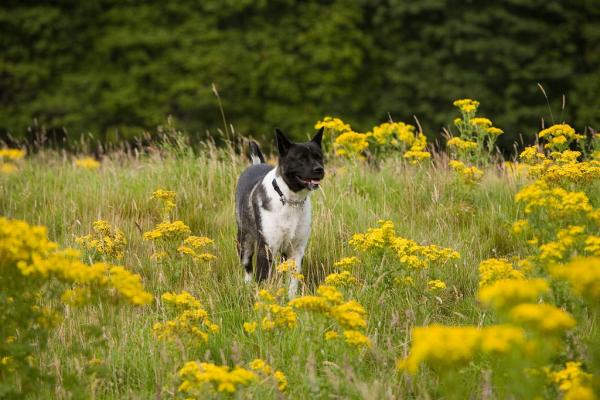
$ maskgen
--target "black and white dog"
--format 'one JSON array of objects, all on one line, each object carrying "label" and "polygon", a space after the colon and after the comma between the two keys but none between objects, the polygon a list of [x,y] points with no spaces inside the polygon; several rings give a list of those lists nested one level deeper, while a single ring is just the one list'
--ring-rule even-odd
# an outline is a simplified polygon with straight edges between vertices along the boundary
[{"label": "black and white dog", "polygon": [[[280,130],[276,128],[276,141],[279,154],[278,166],[274,167],[265,163],[264,157],[256,143],[250,142],[252,165],[243,172],[238,181],[236,192],[236,215],[238,227],[237,240],[238,250],[241,262],[245,269],[245,281],[249,282],[252,277],[252,260],[256,247],[257,251],[257,262],[256,275],[258,282],[266,279],[269,275],[273,257],[279,253],[284,257],[295,261],[296,272],[301,272],[301,264],[310,234],[311,226],[311,213],[310,192],[318,188],[324,175],[323,153],[321,146],[323,129],[319,130],[311,141],[303,143],[293,143]],[[290,297],[295,297],[299,281],[292,277],[288,293]]]}]

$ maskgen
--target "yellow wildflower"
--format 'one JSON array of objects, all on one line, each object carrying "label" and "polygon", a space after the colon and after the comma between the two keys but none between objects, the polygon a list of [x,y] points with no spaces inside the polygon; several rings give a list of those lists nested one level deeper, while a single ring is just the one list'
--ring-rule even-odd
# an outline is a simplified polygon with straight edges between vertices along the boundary
[{"label": "yellow wildflower", "polygon": [[183,381],[177,390],[189,396],[201,396],[203,385],[210,384],[217,392],[234,393],[240,386],[247,386],[257,380],[256,375],[250,371],[240,367],[236,367],[232,370],[226,366],[220,366],[210,363],[200,363],[191,361],[185,364],[178,372]]},{"label": "yellow wildflower", "polygon": [[517,235],[519,235],[529,229],[529,224],[528,220],[524,219],[522,219],[515,221],[512,225],[512,232]]},{"label": "yellow wildflower", "polygon": [[21,159],[25,157],[26,153],[25,150],[21,149],[16,149],[7,148],[3,149],[0,149],[0,159],[16,161]]},{"label": "yellow wildflower", "polygon": [[350,344],[356,347],[370,347],[371,343],[370,339],[359,331],[351,330],[347,330],[343,332],[346,343]]},{"label": "yellow wildflower", "polygon": [[450,167],[458,173],[466,184],[474,184],[478,182],[483,176],[483,171],[475,166],[467,167],[463,162],[456,160],[451,160],[449,163]]},{"label": "yellow wildflower", "polygon": [[529,302],[533,302],[537,300],[539,296],[549,291],[549,285],[544,279],[499,279],[481,288],[478,296],[479,300],[485,305],[490,306],[498,310],[504,310],[521,303]]},{"label": "yellow wildflower", "polygon": [[447,142],[447,146],[451,148],[455,148],[459,150],[468,150],[477,148],[477,143],[468,140],[464,140],[459,137],[451,137]]},{"label": "yellow wildflower", "polygon": [[592,304],[596,304],[600,303],[600,257],[588,257],[586,258],[578,258],[565,265],[555,266],[550,268],[550,272],[553,277],[567,280],[576,294],[585,298]]},{"label": "yellow wildflower", "polygon": [[2,162],[0,164],[0,173],[8,175],[13,173],[17,171],[17,169],[18,169],[16,165],[12,163],[8,163]]},{"label": "yellow wildflower", "polygon": [[316,296],[302,296],[292,300],[288,303],[291,307],[303,309],[311,311],[320,312],[327,312],[332,308],[328,301],[324,297]]},{"label": "yellow wildflower", "polygon": [[327,131],[331,130],[339,134],[350,131],[352,130],[350,125],[345,123],[340,119],[327,116],[322,120],[317,122],[314,127],[316,129],[324,128]]},{"label": "yellow wildflower", "polygon": [[429,290],[434,291],[442,290],[446,288],[446,283],[440,280],[430,280],[427,285]]},{"label": "yellow wildflower", "polygon": [[492,122],[488,118],[482,117],[473,117],[475,118],[471,118],[469,122],[474,125],[475,125],[487,128],[492,126]]},{"label": "yellow wildflower", "polygon": [[494,136],[498,136],[504,133],[505,132],[501,129],[496,127],[491,127],[487,128],[487,133],[490,135]]},{"label": "yellow wildflower", "polygon": [[509,313],[509,317],[513,322],[529,326],[538,331],[549,334],[556,333],[561,333],[576,326],[576,321],[569,313],[549,304],[523,303],[513,308]]},{"label": "yellow wildflower", "polygon": [[288,385],[288,381],[286,375],[281,371],[278,370],[273,373],[273,376],[277,382],[278,388],[281,392],[285,391]]},{"label": "yellow wildflower", "polygon": [[91,293],[89,288],[76,287],[77,288],[69,289],[65,290],[61,296],[61,300],[66,304],[73,306],[77,306],[85,304],[89,301],[91,297]]},{"label": "yellow wildflower", "polygon": [[364,157],[363,153],[368,147],[367,135],[361,133],[357,133],[352,131],[343,133],[337,137],[334,142],[335,155],[351,158],[355,157],[362,158]]},{"label": "yellow wildflower", "polygon": [[562,147],[556,145],[561,145],[571,141],[576,140],[583,139],[584,136],[576,133],[574,129],[568,124],[556,124],[539,132],[538,136],[547,140],[549,140],[549,144],[553,144],[550,146],[546,145],[546,147]]},{"label": "yellow wildflower", "polygon": [[249,365],[252,370],[261,372],[267,375],[271,374],[272,370],[272,369],[264,360],[260,359],[253,359],[255,360],[251,361]]},{"label": "yellow wildflower", "polygon": [[520,153],[519,158],[525,162],[529,164],[535,164],[542,160],[546,159],[544,153],[538,151],[537,147],[535,146],[530,146],[528,147],[527,147]]},{"label": "yellow wildflower", "polygon": [[565,229],[560,229],[557,233],[557,240],[540,245],[540,260],[550,263],[562,260],[568,255],[568,251],[572,249],[578,243],[582,240],[584,231],[584,226],[570,226]]},{"label": "yellow wildflower", "polygon": [[276,271],[280,273],[282,273],[295,270],[295,262],[292,258],[283,262],[276,267]]},{"label": "yellow wildflower", "polygon": [[566,363],[565,368],[559,371],[550,373],[552,381],[557,384],[560,390],[564,392],[567,392],[575,386],[583,384],[589,384],[593,377],[591,374],[584,372],[581,368],[582,363],[570,361]]},{"label": "yellow wildflower", "polygon": [[209,338],[209,334],[219,332],[219,327],[210,320],[207,312],[202,306],[199,300],[186,291],[179,293],[174,293],[168,292],[162,295],[162,299],[165,303],[173,306],[178,312],[175,318],[164,322],[159,322],[154,324],[153,329],[155,335],[158,339],[172,341],[177,338],[189,340],[194,343],[198,342],[203,343],[207,342]]},{"label": "yellow wildflower", "polygon": [[333,340],[338,338],[339,336],[338,332],[334,331],[329,331],[325,332],[325,340]]},{"label": "yellow wildflower", "polygon": [[404,276],[406,277],[396,277],[395,280],[396,285],[403,287],[410,287],[414,286],[414,282],[413,278],[409,276]]},{"label": "yellow wildflower", "polygon": [[349,329],[366,328],[367,323],[365,319],[366,312],[362,305],[353,300],[347,302],[331,308],[330,313],[333,318],[343,327]]},{"label": "yellow wildflower", "polygon": [[344,270],[348,270],[355,266],[359,264],[359,259],[356,257],[346,257],[337,261],[332,265],[336,268],[338,268]]},{"label": "yellow wildflower", "polygon": [[96,160],[95,159],[90,157],[88,157],[84,158],[76,159],[74,163],[76,167],[89,170],[95,170],[99,168],[101,164]]},{"label": "yellow wildflower", "polygon": [[325,278],[324,283],[325,285],[329,285],[337,287],[341,287],[348,286],[357,285],[358,283],[357,279],[348,271],[342,271],[339,273],[334,273],[330,274]]},{"label": "yellow wildflower", "polygon": [[410,354],[406,359],[400,361],[398,367],[412,374],[416,373],[421,364],[425,363],[442,368],[449,368],[454,365],[466,363],[473,358],[480,340],[480,330],[474,327],[445,326],[434,324],[426,327],[415,327],[412,331],[412,342]]},{"label": "yellow wildflower", "polygon": [[93,250],[101,254],[111,256],[121,260],[124,256],[124,250],[127,243],[123,231],[117,228],[113,228],[107,221],[101,220],[97,220],[92,225],[94,233],[75,238],[75,242],[79,244],[87,250]]},{"label": "yellow wildflower", "polygon": [[483,287],[487,286],[496,281],[502,279],[523,279],[524,277],[523,273],[514,269],[511,263],[504,259],[491,258],[481,262],[479,266],[479,286]]},{"label": "yellow wildflower", "polygon": [[377,144],[381,145],[390,144],[395,139],[408,146],[412,145],[416,138],[415,127],[412,125],[401,122],[385,122],[373,128],[372,132],[368,135],[373,138]]},{"label": "yellow wildflower", "polygon": [[336,287],[327,285],[322,285],[317,288],[318,295],[326,299],[331,305],[339,304],[342,302],[343,298],[342,294]]},{"label": "yellow wildflower", "polygon": [[525,343],[525,334],[521,328],[508,325],[498,325],[481,328],[470,326],[447,326],[435,324],[429,326],[413,328],[411,350],[408,357],[398,362],[397,367],[412,374],[417,372],[420,365],[424,363],[441,369],[451,368],[465,364],[481,353],[494,354],[507,353],[515,349],[520,349]]},{"label": "yellow wildflower", "polygon": [[248,333],[254,333],[257,327],[257,323],[255,322],[244,322],[243,327],[244,331]]},{"label": "yellow wildflower", "polygon": [[585,241],[585,250],[588,254],[596,256],[600,256],[600,236],[590,235],[589,235]]},{"label": "yellow wildflower", "polygon": [[480,104],[478,101],[470,99],[462,99],[458,100],[454,100],[453,105],[457,107],[463,112],[469,114],[474,114],[476,111]]},{"label": "yellow wildflower", "polygon": [[158,240],[156,239],[167,240],[172,239],[188,235],[192,232],[186,224],[179,220],[173,222],[165,221],[162,222],[157,225],[156,228],[151,231],[146,232],[142,235],[144,240]]}]

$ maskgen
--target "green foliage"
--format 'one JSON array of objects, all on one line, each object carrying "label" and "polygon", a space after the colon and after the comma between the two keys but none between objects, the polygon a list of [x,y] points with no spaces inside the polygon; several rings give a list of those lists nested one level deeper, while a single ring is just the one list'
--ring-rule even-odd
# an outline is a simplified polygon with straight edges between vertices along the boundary
[{"label": "green foliage", "polygon": [[[478,98],[484,105],[483,114],[493,118],[506,133],[499,141],[507,146],[519,134],[532,137],[539,126],[539,118],[574,121],[577,129],[600,124],[598,92],[600,88],[598,0],[556,1],[527,1],[451,3],[442,0],[322,1],[267,0],[182,2],[121,2],[106,0],[95,2],[4,2],[0,9],[0,44],[3,50],[0,62],[0,127],[21,135],[34,119],[46,127],[65,126],[74,137],[89,131],[101,138],[129,137],[159,124],[172,114],[183,129],[198,137],[223,125],[211,83],[216,83],[228,120],[241,134],[266,137],[276,125],[303,139],[314,123],[325,115],[341,116],[360,131],[388,119],[388,113],[396,120],[409,121],[417,114],[429,137],[437,134],[442,126],[451,124],[453,99],[467,97]],[[550,99],[553,118],[536,83],[542,83]],[[562,95],[567,95],[567,108],[561,113]]]}]

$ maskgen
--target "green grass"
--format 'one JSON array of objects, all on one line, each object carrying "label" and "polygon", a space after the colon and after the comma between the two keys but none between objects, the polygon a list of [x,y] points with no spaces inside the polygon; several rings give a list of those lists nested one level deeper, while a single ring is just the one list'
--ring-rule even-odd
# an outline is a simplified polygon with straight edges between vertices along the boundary
[{"label": "green grass", "polygon": [[[121,264],[142,275],[145,287],[159,299],[162,292],[188,290],[199,298],[222,330],[205,345],[168,347],[152,337],[152,324],[164,318],[165,312],[159,301],[142,308],[97,304],[69,310],[51,338],[47,351],[39,357],[42,369],[53,369],[59,379],[40,388],[40,398],[173,398],[177,389],[176,371],[188,360],[205,360],[219,364],[245,364],[259,356],[287,375],[290,387],[284,396],[268,384],[239,392],[240,398],[402,398],[481,397],[487,378],[475,365],[456,375],[454,383],[440,382],[431,371],[423,371],[417,380],[401,376],[394,367],[397,360],[407,354],[411,327],[439,322],[456,325],[490,323],[492,316],[476,304],[478,262],[489,257],[508,257],[526,254],[526,247],[508,232],[519,211],[512,199],[520,183],[490,168],[481,184],[470,189],[455,181],[450,171],[432,166],[415,168],[397,159],[389,159],[377,168],[338,161],[329,163],[322,191],[313,194],[313,230],[303,268],[307,279],[303,292],[311,294],[338,258],[357,254],[347,244],[353,233],[365,231],[380,219],[393,220],[398,234],[421,243],[450,247],[462,254],[459,261],[436,271],[435,275],[449,286],[438,298],[392,286],[384,276],[395,259],[365,256],[358,276],[363,285],[346,293],[360,302],[368,312],[368,333],[374,345],[362,353],[342,344],[329,344],[320,339],[323,322],[314,317],[303,317],[299,328],[268,334],[245,335],[241,325],[254,317],[255,286],[244,285],[235,245],[234,191],[236,180],[248,161],[229,153],[208,148],[199,155],[185,154],[131,158],[117,153],[106,158],[99,172],[76,169],[67,158],[46,152],[26,159],[18,173],[0,178],[0,215],[47,226],[50,238],[64,246],[77,247],[73,238],[90,232],[93,220],[104,219],[123,230],[129,242]],[[177,191],[176,217],[189,225],[193,234],[214,238],[216,259],[209,272],[206,266],[177,261],[161,266],[150,260],[151,246],[142,240],[141,231],[150,230],[160,217],[158,203],[149,197],[157,187]],[[100,366],[90,366],[88,360],[93,357],[104,360]]]}]

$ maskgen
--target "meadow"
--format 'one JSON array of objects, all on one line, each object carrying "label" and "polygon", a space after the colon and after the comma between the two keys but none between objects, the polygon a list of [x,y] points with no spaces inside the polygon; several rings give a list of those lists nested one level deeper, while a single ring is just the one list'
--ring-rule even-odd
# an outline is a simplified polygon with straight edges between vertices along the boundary
[{"label": "meadow", "polygon": [[[245,284],[235,245],[234,185],[238,176],[249,163],[242,147],[205,144],[195,151],[181,143],[158,145],[146,154],[108,153],[99,162],[50,151],[20,157],[4,154],[7,173],[0,174],[0,260],[2,267],[0,349],[0,398],[264,398],[463,399],[595,398],[600,370],[598,314],[600,275],[600,208],[600,166],[591,147],[563,125],[540,136],[538,145],[524,150],[521,156],[507,163],[493,150],[496,135],[491,122],[477,120],[475,102],[457,103],[461,113],[446,152],[432,152],[416,127],[389,123],[362,135],[336,119],[321,120],[328,132],[326,176],[321,190],[313,193],[313,229],[305,260],[299,297],[286,299],[289,265],[279,264],[267,284]],[[36,244],[46,235],[61,248],[79,249],[79,254],[55,254],[53,246]],[[92,265],[102,270],[96,278],[84,278]],[[113,265],[123,265],[130,275],[116,275]],[[66,267],[40,266],[43,258]],[[32,232],[32,225],[46,226],[46,233]],[[69,267],[83,271],[81,275],[69,274]],[[22,246],[12,254],[9,246]],[[16,226],[16,219],[30,224]]]}]

